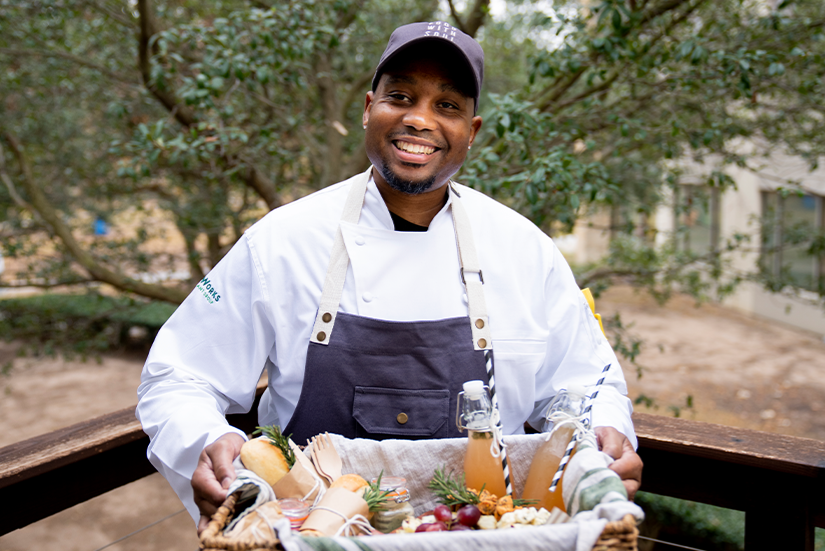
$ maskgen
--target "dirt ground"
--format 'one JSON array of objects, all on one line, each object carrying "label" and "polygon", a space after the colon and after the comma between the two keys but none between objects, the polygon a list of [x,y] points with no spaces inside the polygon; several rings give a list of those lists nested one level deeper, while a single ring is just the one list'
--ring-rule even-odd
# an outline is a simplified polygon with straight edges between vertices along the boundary
[{"label": "dirt ground", "polygon": [[[696,308],[690,299],[679,297],[662,307],[628,289],[616,289],[597,300],[597,309],[607,317],[618,311],[630,331],[645,342],[637,360],[642,376],[637,379],[637,368],[625,360],[623,364],[632,397],[643,395],[652,402],[649,407],[639,404],[635,409],[669,416],[679,407],[681,417],[825,440],[825,344],[818,336],[754,318],[712,304]],[[86,362],[38,358],[16,358],[16,344],[0,343],[0,367],[11,361],[10,373],[0,376],[0,447],[134,404],[142,359],[135,355],[113,355]],[[171,490],[159,475],[153,475],[0,538],[0,551],[97,551],[104,548],[113,551],[147,551],[156,549],[194,551],[197,547],[194,525]],[[166,519],[114,545],[106,545],[160,519]],[[692,407],[686,407],[688,396],[692,397]]]},{"label": "dirt ground", "polygon": [[[674,416],[673,408],[679,408],[681,417],[697,420],[816,439],[825,440],[825,345],[820,336],[712,304],[697,307],[691,298],[677,297],[660,308],[650,297],[638,295],[626,287],[613,290],[597,302],[597,309],[606,317],[618,312],[631,333],[643,340],[642,352],[637,359],[638,369],[625,359],[623,365],[631,397],[644,396],[653,399],[653,405],[647,408],[643,402],[636,405],[635,410]],[[693,407],[686,407],[688,396],[692,398]]]}]

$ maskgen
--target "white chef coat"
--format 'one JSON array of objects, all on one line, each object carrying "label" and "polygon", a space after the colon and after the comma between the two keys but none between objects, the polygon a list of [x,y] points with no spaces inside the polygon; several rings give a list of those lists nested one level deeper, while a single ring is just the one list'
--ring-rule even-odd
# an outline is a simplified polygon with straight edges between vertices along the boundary
[{"label": "white chef coat", "polygon": [[[201,450],[227,432],[243,433],[227,425],[224,414],[248,411],[254,400],[255,386],[266,366],[269,383],[259,406],[259,422],[287,426],[300,396],[310,333],[314,323],[333,242],[349,187],[354,178],[370,178],[359,223],[340,223],[350,262],[339,311],[391,321],[421,321],[468,316],[466,297],[460,274],[451,209],[452,195],[425,232],[398,232],[369,171],[272,211],[250,229],[187,298],[158,333],[142,372],[137,415],[151,439],[147,454],[151,462],[166,477],[196,521],[200,517],[193,501],[190,483]],[[606,364],[612,364],[592,409],[593,426],[613,426],[636,444],[625,380],[617,360],[576,284],[570,268],[550,238],[526,218],[477,191],[456,184],[469,218],[482,270],[495,358],[497,394],[505,434],[522,433],[525,420],[541,429],[543,409],[558,391],[570,384],[594,385]]]}]

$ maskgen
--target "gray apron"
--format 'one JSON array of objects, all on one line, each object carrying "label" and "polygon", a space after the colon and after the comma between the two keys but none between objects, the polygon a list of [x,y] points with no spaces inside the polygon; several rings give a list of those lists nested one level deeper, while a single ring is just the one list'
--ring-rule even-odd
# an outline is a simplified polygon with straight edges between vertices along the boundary
[{"label": "gray apron", "polygon": [[[483,277],[477,258],[467,215],[454,188],[450,184],[451,204],[461,267],[461,277],[467,292],[469,316],[432,321],[399,322],[376,319],[338,312],[349,260],[340,227],[337,231],[315,324],[308,348],[302,391],[294,413],[284,432],[300,443],[319,433],[332,432],[351,438],[444,438],[462,436],[455,424],[457,395],[465,381],[474,379],[488,381],[485,353],[492,354],[492,345],[483,290]],[[368,179],[367,175],[353,182],[342,216],[342,221],[357,223],[364,200]]]}]

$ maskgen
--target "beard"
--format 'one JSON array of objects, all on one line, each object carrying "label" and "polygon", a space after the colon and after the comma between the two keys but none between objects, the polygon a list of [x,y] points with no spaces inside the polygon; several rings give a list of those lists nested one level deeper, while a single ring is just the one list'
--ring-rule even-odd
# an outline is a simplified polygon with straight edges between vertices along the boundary
[{"label": "beard", "polygon": [[387,159],[381,157],[381,175],[390,187],[396,191],[410,195],[419,195],[430,189],[435,183],[435,174],[423,180],[409,180],[399,177],[389,166]]},{"label": "beard", "polygon": [[385,161],[381,170],[382,176],[388,185],[393,189],[400,192],[412,195],[416,195],[421,194],[429,190],[435,182],[435,175],[420,181],[407,180],[399,177],[389,169]]}]

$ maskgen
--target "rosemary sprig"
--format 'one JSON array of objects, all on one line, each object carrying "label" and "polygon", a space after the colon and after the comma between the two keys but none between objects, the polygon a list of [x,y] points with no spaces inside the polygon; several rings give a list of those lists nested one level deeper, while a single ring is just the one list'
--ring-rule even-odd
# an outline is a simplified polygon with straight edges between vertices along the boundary
[{"label": "rosemary sprig", "polygon": [[290,469],[294,466],[296,459],[294,452],[289,444],[290,435],[286,436],[282,434],[280,427],[276,425],[269,426],[258,426],[253,435],[263,434],[268,439],[270,443],[278,448],[283,455]]},{"label": "rosemary sprig", "polygon": [[375,481],[376,482],[368,482],[368,486],[362,497],[367,503],[370,512],[373,512],[384,509],[384,503],[389,500],[388,496],[391,492],[391,490],[381,490],[380,487],[381,479],[383,475],[383,469]]},{"label": "rosemary sprig", "polygon": [[463,474],[454,477],[452,473],[446,473],[446,466],[439,469],[435,469],[433,477],[427,486],[437,497],[440,502],[447,506],[473,504],[475,505],[479,503],[479,496],[474,493],[468,491],[465,484],[465,478]]}]

